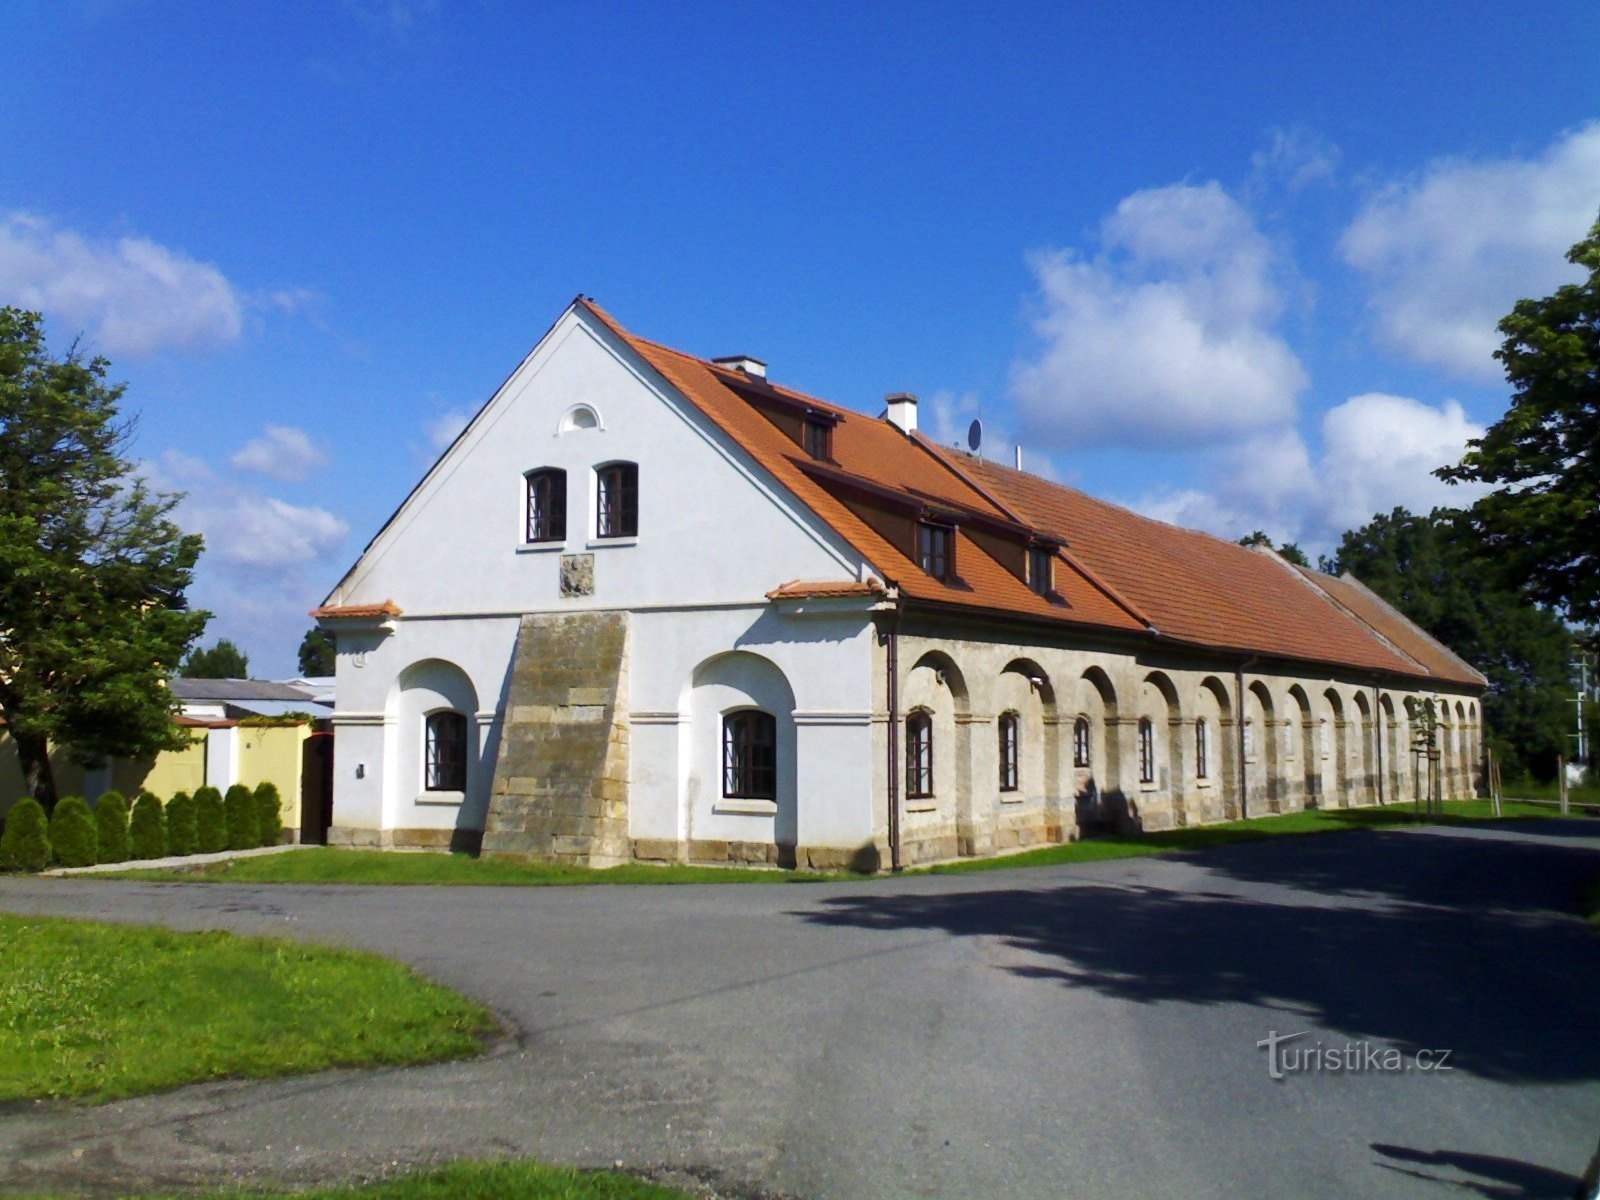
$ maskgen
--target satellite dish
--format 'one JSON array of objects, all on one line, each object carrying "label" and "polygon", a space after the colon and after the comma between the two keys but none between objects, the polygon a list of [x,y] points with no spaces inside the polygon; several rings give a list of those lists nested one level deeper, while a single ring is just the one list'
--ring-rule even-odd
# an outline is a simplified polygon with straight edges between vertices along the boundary
[{"label": "satellite dish", "polygon": [[969,449],[976,454],[980,448],[982,440],[982,429],[981,420],[974,419],[969,426],[967,438]]}]

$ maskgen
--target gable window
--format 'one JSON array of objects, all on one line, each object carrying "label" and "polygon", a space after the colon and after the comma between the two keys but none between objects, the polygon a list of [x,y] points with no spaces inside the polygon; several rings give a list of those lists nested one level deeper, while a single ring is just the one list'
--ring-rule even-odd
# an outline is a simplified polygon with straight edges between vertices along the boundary
[{"label": "gable window", "polygon": [[424,756],[425,772],[424,787],[426,791],[463,792],[466,786],[467,717],[461,713],[447,710],[433,713],[426,718]]},{"label": "gable window", "polygon": [[529,472],[526,477],[526,518],[525,541],[530,542],[564,541],[566,534],[566,471],[553,468],[547,468]]},{"label": "gable window", "polygon": [[925,710],[917,710],[908,715],[906,722],[906,756],[907,798],[912,799],[927,799],[933,797],[933,733],[931,715]]},{"label": "gable window", "polygon": [[999,718],[998,726],[999,754],[999,787],[1002,792],[1013,792],[1018,790],[1019,763],[1019,718],[1016,712],[1005,712]]},{"label": "gable window", "polygon": [[772,715],[759,710],[741,710],[725,715],[723,722],[723,793],[724,798],[775,799],[777,770],[776,721]]},{"label": "gable window", "polygon": [[1038,595],[1047,597],[1053,594],[1053,565],[1054,553],[1052,549],[1046,546],[1034,546],[1029,548],[1028,559],[1028,582],[1031,589]]},{"label": "gable window", "polygon": [[1209,727],[1206,719],[1202,718],[1196,722],[1195,739],[1196,774],[1198,779],[1206,779],[1209,775]]},{"label": "gable window", "polygon": [[1091,766],[1091,726],[1087,717],[1079,716],[1074,723],[1073,759],[1075,768],[1087,768]]},{"label": "gable window", "polygon": [[1155,755],[1153,722],[1148,718],[1141,718],[1138,725],[1139,765],[1141,783],[1155,783]]},{"label": "gable window", "polygon": [[949,582],[954,576],[954,530],[948,526],[923,522],[918,525],[918,558],[920,567],[930,576],[943,582]]},{"label": "gable window", "polygon": [[828,461],[832,459],[832,425],[828,422],[809,418],[805,423],[804,432],[804,448],[810,457],[817,460]]},{"label": "gable window", "polygon": [[597,472],[597,536],[601,538],[634,537],[638,530],[638,469],[635,463],[612,463],[599,468]]}]

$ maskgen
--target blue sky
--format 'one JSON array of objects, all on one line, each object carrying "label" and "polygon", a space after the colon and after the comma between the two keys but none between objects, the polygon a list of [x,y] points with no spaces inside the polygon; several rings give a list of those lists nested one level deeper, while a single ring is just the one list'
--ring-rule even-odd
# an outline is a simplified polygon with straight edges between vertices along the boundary
[{"label": "blue sky", "polygon": [[0,46],[0,302],[42,309],[57,349],[76,336],[111,359],[141,420],[135,449],[154,479],[188,493],[183,518],[208,536],[193,599],[218,614],[209,632],[244,644],[258,676],[289,673],[305,618],[471,410],[482,403],[575,293],[592,294],[634,331],[700,354],[754,353],[779,381],[876,413],[888,390],[921,394],[924,425],[953,440],[981,410],[996,455],[1020,438],[1029,466],[1156,515],[1235,536],[1258,526],[1321,551],[1377,510],[1453,499],[1427,474],[1504,408],[1492,326],[1513,301],[1572,277],[1561,256],[1600,212],[1600,13],[1591,2],[1406,4],[655,5],[23,3]]}]

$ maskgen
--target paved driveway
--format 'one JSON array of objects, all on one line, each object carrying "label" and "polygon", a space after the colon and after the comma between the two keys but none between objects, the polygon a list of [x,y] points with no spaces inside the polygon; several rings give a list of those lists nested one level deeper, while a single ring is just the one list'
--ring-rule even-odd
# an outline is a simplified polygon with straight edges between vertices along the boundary
[{"label": "paved driveway", "polygon": [[[297,887],[137,884],[82,880],[0,880],[0,909],[270,933],[385,951],[497,1007],[517,1036],[479,1060],[412,1070],[337,1072],[282,1082],[215,1084],[93,1109],[14,1109],[0,1114],[0,1190],[180,1184],[223,1175],[251,1180],[348,1178],[402,1162],[508,1154],[697,1174],[729,1193],[818,1197],[1567,1197],[1600,1136],[1600,938],[1569,914],[1600,867],[1595,825],[1550,822],[1518,828],[1357,833],[1248,845],[1187,857],[844,885],[538,889]],[[1449,1050],[1448,1071],[1298,1073],[1274,1082],[1259,1042],[1273,1030],[1329,1051],[1356,1039],[1404,1051]]]}]

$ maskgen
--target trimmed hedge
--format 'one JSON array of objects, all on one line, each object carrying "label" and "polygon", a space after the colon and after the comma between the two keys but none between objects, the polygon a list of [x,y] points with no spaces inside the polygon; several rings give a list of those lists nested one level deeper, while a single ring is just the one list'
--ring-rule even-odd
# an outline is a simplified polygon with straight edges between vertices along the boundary
[{"label": "trimmed hedge", "polygon": [[228,788],[224,802],[227,845],[228,850],[239,850],[255,848],[260,844],[260,836],[255,797],[251,790],[243,784],[234,784]]},{"label": "trimmed hedge", "polygon": [[228,841],[222,794],[215,787],[204,786],[196,790],[194,797],[196,812],[197,847],[198,853],[215,853],[228,849]]},{"label": "trimmed hedge", "polygon": [[148,791],[142,791],[134,804],[129,823],[131,855],[135,859],[155,859],[165,857],[167,853],[167,839],[166,822],[162,804],[158,797]]},{"label": "trimmed hedge", "polygon": [[112,790],[100,796],[93,807],[96,832],[98,840],[97,858],[100,863],[119,863],[129,860],[131,853],[128,804],[122,793]]},{"label": "trimmed hedge", "polygon": [[280,843],[283,830],[280,793],[274,784],[264,780],[254,789],[254,798],[257,808],[259,846],[275,846]]},{"label": "trimmed hedge", "polygon": [[35,872],[42,870],[49,864],[51,853],[47,819],[44,809],[37,801],[29,797],[18,801],[7,813],[4,820],[4,828],[0,835],[0,869],[11,869]]},{"label": "trimmed hedge", "polygon": [[197,849],[196,804],[187,792],[180,791],[173,796],[165,807],[168,854],[182,856],[194,854]]},{"label": "trimmed hedge", "polygon": [[73,796],[58,800],[50,819],[49,838],[56,863],[65,867],[91,866],[98,862],[98,837],[96,825],[86,802],[82,797]]}]

